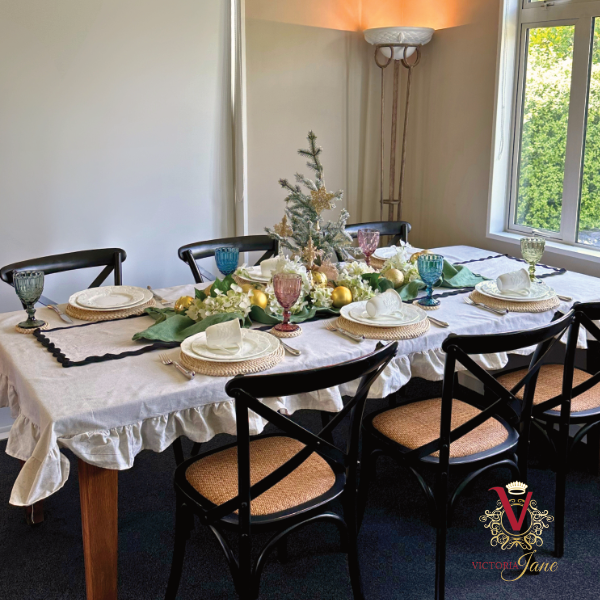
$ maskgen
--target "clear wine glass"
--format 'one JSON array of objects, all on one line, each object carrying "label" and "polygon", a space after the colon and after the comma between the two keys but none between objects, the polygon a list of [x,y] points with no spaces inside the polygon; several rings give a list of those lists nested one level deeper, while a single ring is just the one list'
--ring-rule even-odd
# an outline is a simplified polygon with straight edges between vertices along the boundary
[{"label": "clear wine glass", "polygon": [[215,257],[217,268],[225,277],[234,273],[238,265],[239,257],[239,249],[235,247],[222,247],[215,250]]},{"label": "clear wine glass", "polygon": [[20,271],[14,273],[13,280],[14,285],[17,295],[21,301],[28,315],[28,319],[17,326],[24,329],[35,329],[44,326],[47,322],[35,319],[35,304],[41,296],[44,288],[44,271]]},{"label": "clear wine glass", "polygon": [[420,277],[427,287],[427,296],[418,300],[417,304],[426,307],[434,307],[440,304],[439,300],[433,298],[433,285],[440,279],[443,270],[444,258],[442,255],[430,254],[423,254],[418,257],[417,264]]},{"label": "clear wine glass", "polygon": [[289,323],[291,314],[290,309],[297,300],[300,294],[302,285],[302,279],[300,275],[291,273],[276,273],[273,278],[274,293],[279,303],[284,308],[283,317],[283,322],[274,327],[277,331],[286,332],[291,332],[296,331],[299,327],[298,325]]},{"label": "clear wine glass", "polygon": [[359,245],[365,257],[367,265],[370,265],[370,258],[377,248],[378,247],[380,235],[378,230],[373,229],[360,229],[358,232],[358,239]]},{"label": "clear wine glass", "polygon": [[535,275],[535,269],[536,265],[541,259],[545,250],[545,239],[538,236],[533,236],[531,237],[522,238],[520,242],[522,255],[524,259],[529,265],[529,270],[530,280],[533,282],[537,281]]}]

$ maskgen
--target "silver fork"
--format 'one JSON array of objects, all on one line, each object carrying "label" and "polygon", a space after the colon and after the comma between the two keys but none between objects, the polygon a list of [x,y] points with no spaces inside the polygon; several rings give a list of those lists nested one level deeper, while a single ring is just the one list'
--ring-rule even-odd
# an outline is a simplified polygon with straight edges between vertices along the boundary
[{"label": "silver fork", "polygon": [[446,322],[427,315],[429,321],[441,328],[448,328],[450,324]]},{"label": "silver fork", "polygon": [[160,359],[164,365],[173,365],[185,376],[191,381],[195,376],[195,372],[190,370],[186,369],[176,361],[171,360],[167,355],[163,354],[159,354]]},{"label": "silver fork", "polygon": [[335,326],[330,321],[326,325],[327,329],[334,332],[338,332],[353,340],[357,342],[361,342],[365,339],[363,335],[354,334]]},{"label": "silver fork", "polygon": [[150,285],[148,285],[147,288],[152,294],[154,298],[162,304],[170,304],[171,302],[165,299],[159,295],[152,289]]},{"label": "silver fork", "polygon": [[503,316],[509,313],[509,309],[499,309],[493,308],[485,304],[473,301],[470,297],[466,297],[465,300],[466,303],[488,311]]}]

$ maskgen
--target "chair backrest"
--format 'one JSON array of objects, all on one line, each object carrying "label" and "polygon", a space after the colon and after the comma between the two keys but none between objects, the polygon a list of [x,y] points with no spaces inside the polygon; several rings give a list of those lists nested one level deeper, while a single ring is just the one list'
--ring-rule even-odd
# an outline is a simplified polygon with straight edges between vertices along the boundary
[{"label": "chair backrest", "polygon": [[[563,379],[563,389],[561,393],[535,406],[534,414],[540,414],[561,405],[561,415],[564,420],[570,412],[570,404],[571,400],[589,390],[600,382],[600,364],[592,376],[573,388],[575,352],[577,347],[581,326],[600,344],[600,329],[594,321],[600,321],[600,302],[591,302],[589,303],[577,303],[573,304],[574,320],[567,343],[567,349],[565,359]],[[590,366],[589,360],[587,366],[588,370]]]},{"label": "chair backrest", "polygon": [[[550,324],[529,330],[498,334],[482,335],[460,335],[450,334],[442,344],[442,348],[446,353],[442,397],[440,437],[406,453],[406,459],[419,459],[438,451],[440,452],[440,467],[443,471],[449,464],[450,445],[498,413],[512,415],[513,424],[521,422],[528,428],[530,420],[537,376],[545,357],[551,349],[568,331],[571,337],[573,329],[569,330],[576,315],[572,310],[565,315],[557,313]],[[477,355],[510,352],[535,346],[527,373],[511,390],[507,390],[498,380],[473,360],[470,355]],[[477,415],[451,431],[452,404],[454,398],[460,399],[460,394],[471,395],[469,391],[458,383],[455,372],[457,362],[482,383],[486,391],[486,397],[491,398]],[[524,387],[524,392],[522,401],[515,396]],[[568,344],[567,354],[572,350]],[[528,438],[528,429],[524,436]]]},{"label": "chair backrest", "polygon": [[198,242],[186,245],[179,248],[178,253],[179,258],[188,264],[192,272],[196,283],[201,283],[206,280],[210,281],[215,279],[212,275],[197,264],[196,260],[213,257],[217,248],[230,246],[238,248],[240,252],[247,252],[262,251],[266,252],[260,258],[256,264],[268,258],[278,255],[279,251],[279,242],[267,235],[255,235],[253,236],[246,236],[225,238]]},{"label": "chair backrest", "polygon": [[122,285],[122,272],[121,265],[126,259],[126,252],[119,248],[106,248],[73,252],[48,256],[19,262],[8,265],[0,269],[0,279],[13,286],[13,277],[15,272],[27,270],[42,270],[45,275],[101,266],[106,266],[92,283],[89,288],[99,287],[113,271],[115,285]]},{"label": "chair backrest", "polygon": [[[345,228],[346,232],[350,234],[355,239],[358,235],[358,230],[367,228],[374,229],[380,232],[380,236],[391,236],[390,245],[397,245],[401,242],[408,243],[408,235],[411,230],[411,224],[405,221],[379,221],[377,222],[370,222],[348,225]],[[338,260],[345,260],[345,257],[338,252]]]},{"label": "chair backrest", "polygon": [[[239,376],[232,379],[226,385],[226,393],[235,399],[237,430],[238,472],[238,495],[222,504],[208,510],[206,515],[209,520],[218,520],[238,510],[241,530],[249,528],[251,501],[275,485],[306,461],[314,452],[346,469],[348,485],[356,485],[361,424],[364,408],[370,387],[396,353],[398,344],[394,342],[385,346],[380,343],[374,352],[366,356],[340,364],[316,369],[267,375]],[[258,398],[277,397],[308,393],[350,382],[361,379],[355,395],[318,434],[313,433],[262,403]],[[302,442],[306,447],[266,477],[251,486],[250,481],[250,454],[249,411],[252,411],[277,427],[284,433]],[[341,450],[326,439],[350,411],[351,415],[347,449]]]}]

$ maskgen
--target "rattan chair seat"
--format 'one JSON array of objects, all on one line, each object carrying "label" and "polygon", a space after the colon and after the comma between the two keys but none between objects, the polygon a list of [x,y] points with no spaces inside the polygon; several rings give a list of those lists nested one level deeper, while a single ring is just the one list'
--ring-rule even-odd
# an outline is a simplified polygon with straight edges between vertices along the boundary
[{"label": "rattan chair seat", "polygon": [[[335,473],[327,462],[317,454],[313,453],[310,457],[289,475],[251,502],[251,512],[253,516],[268,515],[293,508],[321,496],[334,486],[336,478]],[[220,505],[238,494],[237,446],[207,456],[193,463],[186,471],[186,479],[198,493],[214,504]],[[304,444],[292,438],[281,436],[271,436],[250,441],[250,465],[252,486],[261,480],[287,461],[304,448]]]},{"label": "rattan chair seat", "polygon": [[[563,365],[555,364],[551,365],[543,365],[540,370],[534,396],[534,406],[561,394],[562,390],[563,370]],[[600,407],[600,384],[571,399],[571,414],[593,409]],[[509,390],[525,376],[527,369],[522,369],[498,377],[498,381]],[[592,376],[588,373],[579,369],[574,369],[573,387],[582,383]],[[523,389],[516,394],[518,398],[523,398]],[[561,412],[559,407],[548,412]]]},{"label": "rattan chair seat", "polygon": [[[417,402],[394,408],[378,414],[372,420],[373,427],[382,434],[391,440],[409,449],[418,448],[438,438],[440,434],[441,404],[441,397]],[[450,445],[450,457],[455,458],[473,455],[498,446],[508,439],[508,431],[498,420],[491,418],[486,421]],[[451,429],[455,429],[481,412],[480,410],[455,398],[452,405]],[[439,457],[439,452],[434,452],[431,456]]]}]

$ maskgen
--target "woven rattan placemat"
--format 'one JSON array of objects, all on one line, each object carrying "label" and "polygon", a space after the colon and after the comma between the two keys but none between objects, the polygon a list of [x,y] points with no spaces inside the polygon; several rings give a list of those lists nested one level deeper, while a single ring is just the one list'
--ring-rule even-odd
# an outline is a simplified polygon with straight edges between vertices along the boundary
[{"label": "woven rattan placemat", "polygon": [[545,300],[526,302],[513,302],[505,300],[497,299],[484,295],[474,290],[469,296],[473,301],[484,304],[492,308],[501,309],[507,309],[511,312],[534,313],[545,312],[556,308],[560,305],[560,301],[557,296]]},{"label": "woven rattan placemat", "polygon": [[23,334],[33,334],[35,331],[40,330],[47,330],[49,327],[48,323],[45,323],[44,325],[38,328],[22,328],[17,325],[15,325],[15,329],[18,333]]},{"label": "woven rattan placemat", "polygon": [[273,327],[267,332],[279,338],[285,339],[297,337],[303,334],[302,328],[299,325],[296,330],[291,332],[283,332],[279,331]]},{"label": "woven rattan placemat", "polygon": [[236,362],[217,362],[205,361],[191,357],[181,351],[180,356],[180,360],[183,366],[200,374],[217,377],[232,377],[241,374],[258,373],[269,369],[273,367],[283,360],[285,353],[283,348],[280,344],[277,350],[266,356],[244,361]]},{"label": "woven rattan placemat", "polygon": [[399,327],[391,327],[389,328],[375,327],[356,323],[341,316],[334,322],[336,326],[350,333],[361,335],[368,339],[387,340],[403,340],[416,338],[426,333],[430,327],[430,323],[427,318],[416,324]]},{"label": "woven rattan placemat", "polygon": [[70,317],[80,320],[93,322],[98,321],[104,321],[123,318],[131,316],[143,314],[144,310],[148,308],[156,305],[153,297],[149,301],[141,305],[129,309],[110,311],[97,311],[84,309],[72,306],[71,304],[67,304],[65,311]]}]

